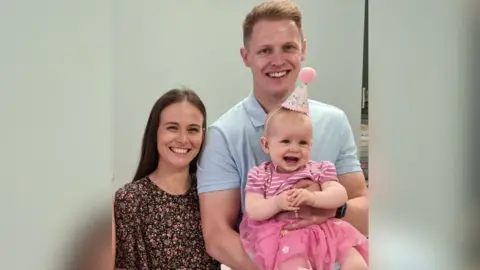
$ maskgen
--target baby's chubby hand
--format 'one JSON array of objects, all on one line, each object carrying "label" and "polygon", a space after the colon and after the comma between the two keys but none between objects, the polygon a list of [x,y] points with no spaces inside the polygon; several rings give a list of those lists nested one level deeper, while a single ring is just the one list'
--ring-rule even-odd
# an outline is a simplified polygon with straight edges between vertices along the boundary
[{"label": "baby's chubby hand", "polygon": [[288,190],[290,191],[286,191],[276,196],[275,195],[275,200],[277,204],[277,205],[281,210],[288,211],[298,211],[300,207],[293,205],[292,200],[293,200],[291,195],[293,191],[294,190]]},{"label": "baby's chubby hand", "polygon": [[306,189],[293,189],[288,192],[289,196],[289,202],[290,200],[292,206],[297,207],[301,206],[302,205],[310,206],[314,205],[315,201],[315,195],[313,192]]}]

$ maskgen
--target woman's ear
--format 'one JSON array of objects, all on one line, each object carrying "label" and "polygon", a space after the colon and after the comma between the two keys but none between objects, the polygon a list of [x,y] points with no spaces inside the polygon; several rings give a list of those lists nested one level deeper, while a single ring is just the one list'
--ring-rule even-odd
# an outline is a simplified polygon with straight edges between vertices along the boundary
[{"label": "woman's ear", "polygon": [[269,154],[269,149],[268,140],[266,136],[262,136],[261,138],[261,142],[262,150],[267,154]]}]

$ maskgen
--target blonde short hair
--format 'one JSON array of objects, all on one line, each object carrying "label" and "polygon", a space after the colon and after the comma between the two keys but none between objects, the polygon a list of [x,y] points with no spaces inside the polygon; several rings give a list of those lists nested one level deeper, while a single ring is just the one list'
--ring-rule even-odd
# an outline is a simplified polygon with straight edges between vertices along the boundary
[{"label": "blonde short hair", "polygon": [[286,0],[270,0],[262,3],[254,7],[246,16],[243,23],[243,41],[245,46],[250,39],[254,28],[255,24],[263,20],[291,20],[295,23],[299,30],[303,40],[302,21],[302,16],[301,11],[292,1]]}]

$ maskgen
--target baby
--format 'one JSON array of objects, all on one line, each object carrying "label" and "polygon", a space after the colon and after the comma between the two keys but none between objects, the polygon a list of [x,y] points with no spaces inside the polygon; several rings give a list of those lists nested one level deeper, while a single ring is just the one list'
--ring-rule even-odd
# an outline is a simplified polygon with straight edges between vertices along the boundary
[{"label": "baby", "polygon": [[[325,209],[336,209],[347,201],[346,189],[338,182],[335,167],[330,161],[314,162],[309,159],[312,142],[312,125],[306,111],[292,110],[291,105],[302,101],[300,93],[294,93],[295,97],[290,99],[290,106],[286,104],[269,115],[265,125],[265,133],[261,140],[262,149],[271,157],[271,162],[266,162],[250,170],[245,190],[245,214],[240,226],[240,235],[243,246],[258,266],[265,270],[287,270],[304,269],[333,270],[336,263],[340,264],[342,270],[368,270],[368,240],[350,224],[339,219],[332,218],[319,225],[312,225],[306,228],[283,233],[283,227],[293,220],[278,219],[274,216],[283,211],[297,211],[301,205]],[[294,184],[301,179],[308,179],[320,183],[321,191],[314,192],[303,189],[293,189]],[[309,103],[304,94],[303,106]]]}]

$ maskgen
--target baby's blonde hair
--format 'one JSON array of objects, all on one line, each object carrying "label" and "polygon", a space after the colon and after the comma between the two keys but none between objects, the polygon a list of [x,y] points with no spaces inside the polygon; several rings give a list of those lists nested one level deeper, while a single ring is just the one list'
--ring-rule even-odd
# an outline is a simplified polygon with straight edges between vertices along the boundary
[{"label": "baby's blonde hair", "polygon": [[307,117],[309,116],[302,112],[299,112],[287,109],[283,107],[279,107],[268,114],[264,125],[265,126],[264,131],[264,135],[267,136],[270,129],[269,127],[271,124],[277,117],[287,115],[295,116],[300,117]]}]

